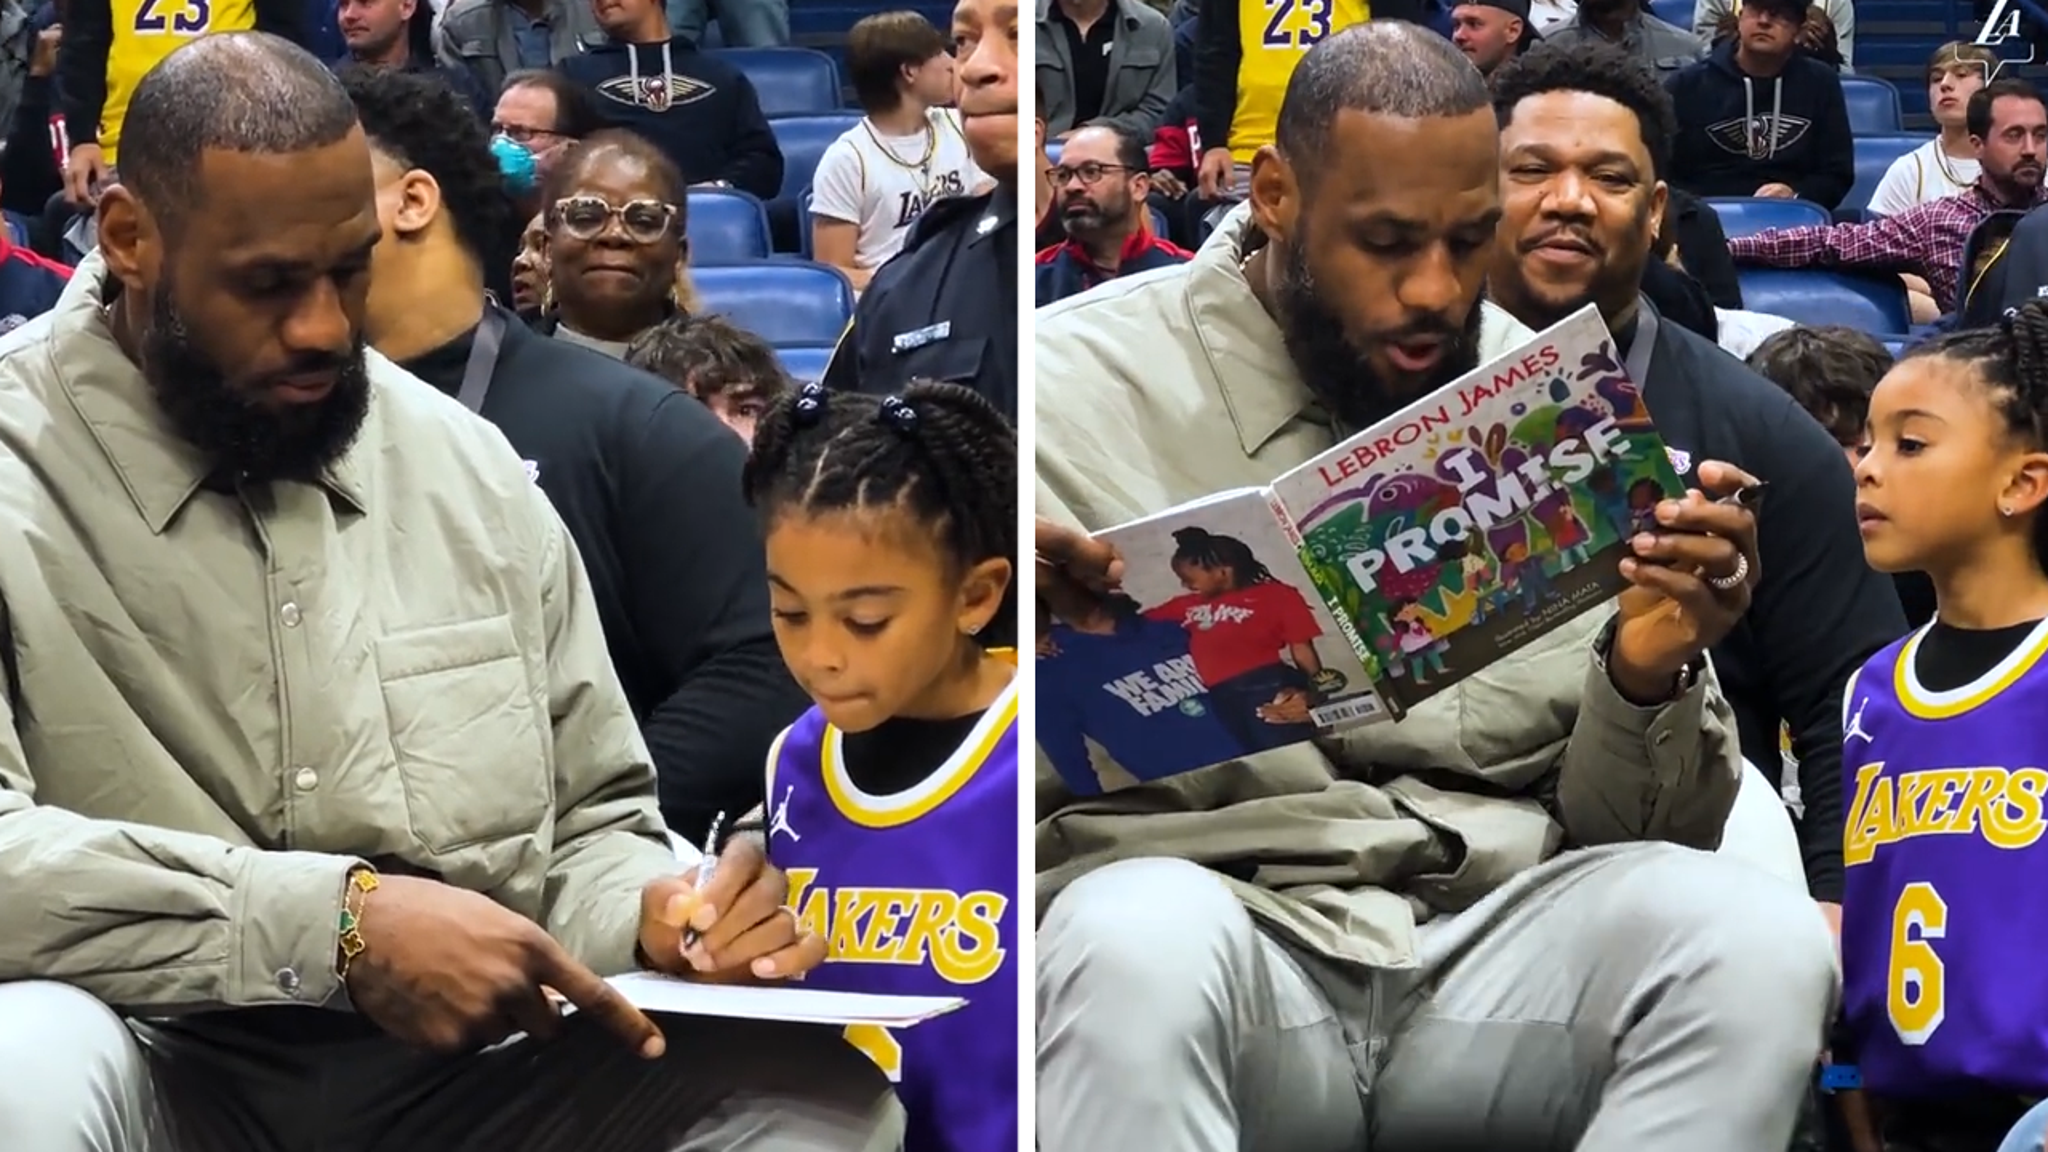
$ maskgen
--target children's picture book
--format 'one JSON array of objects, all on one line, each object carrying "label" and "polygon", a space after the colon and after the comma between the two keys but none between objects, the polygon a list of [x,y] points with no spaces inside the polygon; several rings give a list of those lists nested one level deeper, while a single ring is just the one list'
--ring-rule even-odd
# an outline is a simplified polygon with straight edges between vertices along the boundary
[{"label": "children's picture book", "polygon": [[1086,620],[1061,620],[1038,639],[1038,739],[1069,789],[1082,796],[1104,790],[1099,757],[1114,763],[1114,782],[1154,780],[1375,722],[1397,721],[1416,705],[1610,598],[1626,584],[1618,568],[1628,539],[1651,523],[1655,504],[1684,488],[1596,309],[1590,306],[1261,488],[1226,490],[1099,533],[1124,559],[1123,584]]}]

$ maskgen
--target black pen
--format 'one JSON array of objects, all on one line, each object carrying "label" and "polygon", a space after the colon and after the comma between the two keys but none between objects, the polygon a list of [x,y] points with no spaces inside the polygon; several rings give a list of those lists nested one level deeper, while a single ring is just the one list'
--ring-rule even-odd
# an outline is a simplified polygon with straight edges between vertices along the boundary
[{"label": "black pen", "polygon": [[[703,854],[698,867],[695,887],[700,894],[715,879],[719,836],[726,814],[720,810],[714,816],[708,830]],[[685,951],[699,943],[699,933],[691,928],[686,928],[682,937],[682,944]]]}]

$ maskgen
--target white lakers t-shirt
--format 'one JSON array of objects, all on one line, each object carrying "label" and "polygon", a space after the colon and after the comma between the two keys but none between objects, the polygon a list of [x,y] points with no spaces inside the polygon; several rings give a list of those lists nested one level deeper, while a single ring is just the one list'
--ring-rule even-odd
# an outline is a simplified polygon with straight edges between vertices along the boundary
[{"label": "white lakers t-shirt", "polygon": [[865,271],[879,267],[903,247],[910,225],[936,200],[968,195],[988,179],[971,160],[956,111],[935,108],[927,114],[926,129],[907,136],[884,136],[865,118],[826,148],[812,181],[811,215],[859,225],[854,264]]}]

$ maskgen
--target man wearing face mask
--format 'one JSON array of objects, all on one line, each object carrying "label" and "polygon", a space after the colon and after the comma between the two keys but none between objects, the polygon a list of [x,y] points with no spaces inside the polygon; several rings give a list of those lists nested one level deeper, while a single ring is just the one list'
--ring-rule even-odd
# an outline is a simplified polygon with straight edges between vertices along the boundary
[{"label": "man wearing face mask", "polygon": [[1589,303],[1598,305],[1685,480],[1696,485],[1691,461],[1724,459],[1773,482],[1759,534],[1762,577],[1742,625],[1712,650],[1716,669],[1737,719],[1743,753],[1775,783],[1780,772],[1780,728],[1790,731],[1803,814],[1798,826],[1809,891],[1838,925],[1842,881],[1842,692],[1868,656],[1907,631],[1892,584],[1865,564],[1855,530],[1855,484],[1832,437],[1784,393],[1709,340],[1673,323],[1648,300],[1645,273],[1659,268],[1650,256],[1668,203],[1660,174],[1669,164],[1670,100],[1649,72],[1607,45],[1540,46],[1496,76],[1504,213],[1488,279],[1490,296],[1527,325],[1543,328]]},{"label": "man wearing face mask", "polygon": [[770,629],[763,553],[753,518],[741,500],[737,480],[745,452],[703,405],[659,379],[587,349],[540,336],[483,294],[484,241],[512,225],[509,207],[490,185],[495,173],[479,126],[455,115],[452,95],[419,78],[388,74],[352,74],[344,78],[370,144],[384,234],[374,253],[365,327],[371,345],[496,424],[559,510],[587,568],[612,661],[654,758],[666,818],[679,834],[700,840],[716,812],[742,813],[762,803],[761,766],[776,732],[802,712],[807,700],[785,670]]},{"label": "man wearing face mask", "polygon": [[[1621,569],[1632,590],[1390,724],[1274,751],[1062,809],[1056,789],[1041,784],[1038,1137],[1046,1148],[1284,1149],[1387,1152],[1536,1147],[1598,1152],[1715,1152],[1786,1145],[1830,1009],[1835,962],[1823,918],[1793,885],[1698,849],[1719,843],[1741,771],[1734,726],[1703,659],[1745,611],[1752,575],[1716,593],[1699,576],[1755,571],[1754,520],[1748,510],[1691,496],[1665,502]],[[1387,20],[1342,31],[1309,50],[1287,85],[1273,145],[1255,155],[1248,196],[1186,266],[1113,282],[1040,311],[1035,324],[1037,513],[1057,523],[1095,531],[1227,488],[1263,484],[1529,337],[1529,331],[1480,298],[1501,213],[1498,131],[1485,81],[1450,42],[1419,26]],[[1754,482],[1738,467],[1707,461],[1696,484],[1712,495]],[[1698,623],[1679,637],[1651,624],[1674,616]],[[1040,544],[1041,570],[1072,550]]]},{"label": "man wearing face mask", "polygon": [[961,127],[976,166],[996,181],[993,191],[937,202],[918,219],[900,252],[875,272],[825,373],[828,387],[880,394],[898,393],[913,377],[943,380],[974,388],[1015,419],[1017,411],[1016,263],[1020,163],[1017,151],[1018,9],[994,0],[958,0],[952,22]]}]

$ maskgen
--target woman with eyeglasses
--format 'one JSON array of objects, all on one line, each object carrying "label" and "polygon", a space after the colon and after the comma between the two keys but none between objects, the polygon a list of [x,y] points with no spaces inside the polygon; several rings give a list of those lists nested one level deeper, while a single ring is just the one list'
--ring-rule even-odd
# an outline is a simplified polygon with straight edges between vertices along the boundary
[{"label": "woman with eyeglasses", "polygon": [[680,173],[655,145],[630,132],[607,129],[576,145],[556,166],[542,189],[548,275],[543,291],[538,331],[621,358],[634,338],[677,312],[688,312],[695,303],[686,268],[686,185]]}]

